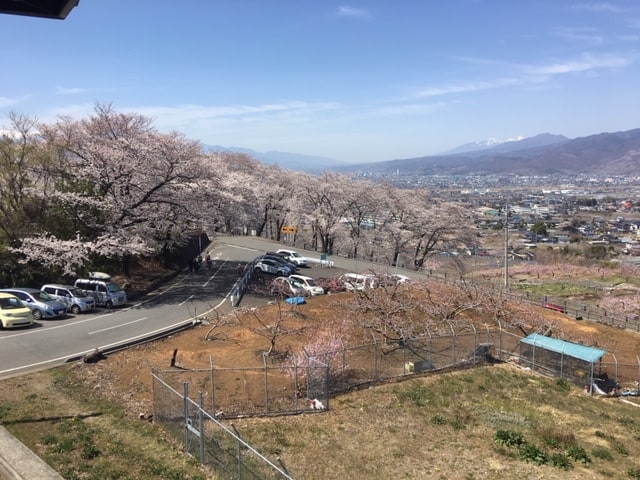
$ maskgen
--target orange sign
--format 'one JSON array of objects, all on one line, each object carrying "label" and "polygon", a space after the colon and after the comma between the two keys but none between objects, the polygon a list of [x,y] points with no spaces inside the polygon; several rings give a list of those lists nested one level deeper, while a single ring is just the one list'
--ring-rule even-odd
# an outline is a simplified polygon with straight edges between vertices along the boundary
[{"label": "orange sign", "polygon": [[284,233],[296,233],[297,230],[296,227],[288,226],[285,226],[281,227],[281,232]]}]

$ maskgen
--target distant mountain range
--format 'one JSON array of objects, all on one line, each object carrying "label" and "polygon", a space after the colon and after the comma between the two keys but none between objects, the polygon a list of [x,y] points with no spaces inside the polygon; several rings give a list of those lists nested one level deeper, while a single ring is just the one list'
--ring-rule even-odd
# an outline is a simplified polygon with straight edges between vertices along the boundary
[{"label": "distant mountain range", "polygon": [[623,132],[604,133],[572,139],[559,135],[543,134],[469,151],[464,150],[469,145],[461,147],[464,153],[454,153],[442,155],[393,160],[366,164],[351,165],[335,169],[344,172],[368,172],[373,174],[434,175],[486,175],[495,174],[550,175],[559,174],[572,175],[581,174],[602,176],[617,175],[640,175],[640,128]]},{"label": "distant mountain range", "polygon": [[280,152],[270,152],[262,153],[240,148],[207,147],[211,150],[243,152],[267,164],[278,164],[283,168],[313,172],[328,170],[346,173],[355,173],[419,175],[470,175],[515,174],[523,175],[582,174],[603,176],[616,175],[640,175],[640,128],[622,132],[602,133],[580,138],[570,139],[562,135],[543,134],[501,142],[494,140],[466,144],[444,154],[361,164],[342,164],[331,158]]},{"label": "distant mountain range", "polygon": [[301,154],[276,151],[260,152],[246,148],[238,147],[224,147],[216,145],[217,146],[204,146],[207,151],[215,151],[243,153],[267,165],[277,165],[284,169],[314,172],[333,169],[333,167],[339,168],[346,165],[332,158]]}]

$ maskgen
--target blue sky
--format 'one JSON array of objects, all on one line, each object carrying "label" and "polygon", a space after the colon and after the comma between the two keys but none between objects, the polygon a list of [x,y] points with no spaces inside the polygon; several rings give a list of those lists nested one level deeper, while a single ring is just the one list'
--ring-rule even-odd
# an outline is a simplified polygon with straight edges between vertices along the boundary
[{"label": "blue sky", "polygon": [[344,3],[319,0],[82,0],[63,21],[0,14],[0,44],[3,50],[0,77],[0,125],[11,111],[49,122],[64,114],[78,119],[91,113],[96,102],[112,104],[117,111],[140,113],[152,117],[158,131],[175,130],[209,145],[244,147],[263,152],[273,150],[324,156],[346,162],[378,161],[438,154],[468,142],[490,138],[505,139],[542,133],[562,134],[571,138],[640,127],[640,1],[491,0],[381,0]]}]

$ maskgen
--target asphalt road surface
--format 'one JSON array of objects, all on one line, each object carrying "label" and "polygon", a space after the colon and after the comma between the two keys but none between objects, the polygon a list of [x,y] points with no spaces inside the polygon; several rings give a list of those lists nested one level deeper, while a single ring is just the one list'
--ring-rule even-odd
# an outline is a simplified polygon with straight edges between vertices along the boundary
[{"label": "asphalt road surface", "polygon": [[[31,328],[0,331],[0,378],[16,375],[29,371],[46,368],[79,358],[95,350],[110,351],[147,338],[161,335],[192,324],[198,318],[211,316],[214,309],[223,314],[233,309],[229,299],[230,293],[238,279],[238,264],[246,264],[264,252],[283,248],[282,244],[272,243],[259,238],[240,236],[236,237],[218,236],[204,249],[203,256],[208,252],[214,261],[211,270],[202,267],[198,272],[186,272],[181,274],[172,282],[151,293],[137,303],[111,310],[99,309],[92,313],[73,315],[61,320],[42,320],[35,322]],[[330,257],[333,267],[321,266],[319,253],[295,249],[311,260],[308,268],[301,269],[298,273],[314,277],[325,276],[337,276],[344,271],[364,272],[373,268],[383,272],[384,266],[338,257]],[[264,304],[266,300],[263,296],[247,294],[242,299],[239,306],[254,306]],[[401,273],[416,275],[410,272]]]}]

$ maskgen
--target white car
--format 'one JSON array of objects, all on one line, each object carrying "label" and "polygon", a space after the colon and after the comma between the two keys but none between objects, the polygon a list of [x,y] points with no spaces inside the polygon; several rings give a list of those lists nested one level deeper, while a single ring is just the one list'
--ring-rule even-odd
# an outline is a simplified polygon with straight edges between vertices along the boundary
[{"label": "white car", "polygon": [[377,288],[379,285],[379,280],[374,274],[370,274],[345,273],[338,278],[344,284],[347,291],[361,291],[369,289]]},{"label": "white car", "polygon": [[294,272],[286,265],[280,264],[273,260],[263,258],[256,261],[254,265],[254,269],[267,273],[280,276],[287,276]]},{"label": "white car", "polygon": [[283,249],[279,249],[276,253],[283,256],[286,260],[298,266],[303,266],[303,267],[307,266],[307,262],[306,258],[302,256],[297,252],[293,250]]},{"label": "white car", "polygon": [[413,281],[411,278],[405,275],[401,274],[392,274],[388,277],[391,279],[397,283],[397,284],[406,283],[412,283]]},{"label": "white car", "polygon": [[290,297],[304,296],[306,292],[300,283],[288,277],[281,276],[274,279],[271,284],[271,293],[276,295],[280,295]]},{"label": "white car", "polygon": [[296,275],[290,275],[288,278],[295,282],[294,285],[299,286],[304,289],[307,295],[315,296],[318,295],[323,295],[325,292],[323,288],[311,277],[300,275],[294,274]]}]

